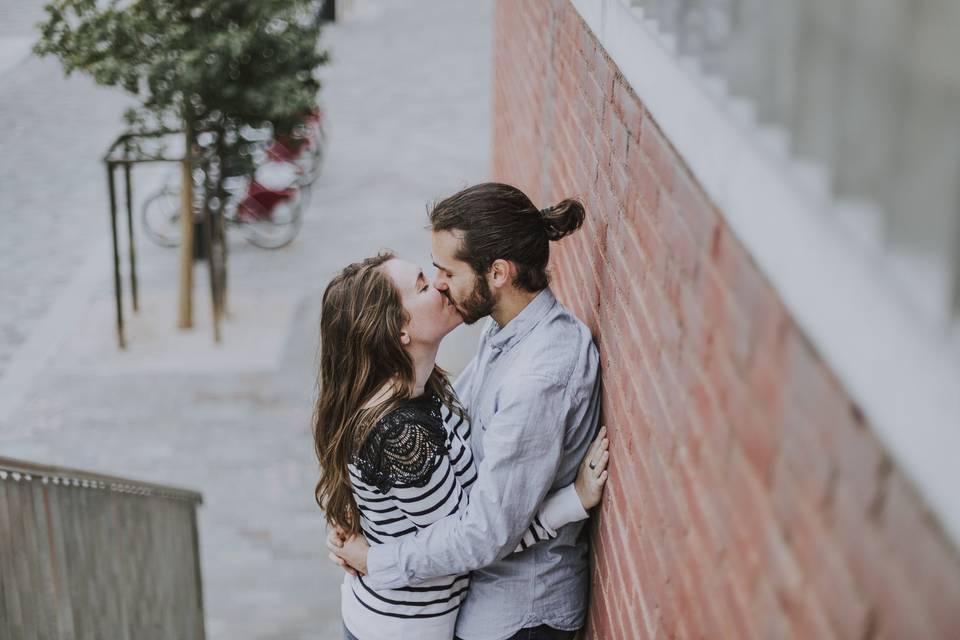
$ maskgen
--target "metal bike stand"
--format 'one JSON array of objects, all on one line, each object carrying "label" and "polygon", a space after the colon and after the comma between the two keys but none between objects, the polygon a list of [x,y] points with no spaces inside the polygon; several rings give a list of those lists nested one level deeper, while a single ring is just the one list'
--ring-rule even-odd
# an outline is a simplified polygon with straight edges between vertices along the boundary
[{"label": "metal bike stand", "polygon": [[[160,143],[164,137],[185,135],[183,131],[171,130],[161,130],[141,133],[124,133],[116,138],[103,158],[107,174],[110,209],[111,234],[112,240],[117,343],[120,349],[126,348],[121,267],[121,254],[119,242],[118,203],[115,172],[118,167],[123,167],[124,190],[125,196],[129,270],[133,312],[139,312],[139,291],[136,264],[136,247],[134,231],[132,169],[135,164],[170,162],[182,164],[187,161],[186,155],[167,155],[162,145],[150,152],[143,150],[144,143]],[[219,326],[214,326],[215,337],[219,338]],[[206,246],[206,255],[213,255],[211,247]],[[205,237],[200,242],[213,241]],[[219,319],[215,317],[215,325]]]}]

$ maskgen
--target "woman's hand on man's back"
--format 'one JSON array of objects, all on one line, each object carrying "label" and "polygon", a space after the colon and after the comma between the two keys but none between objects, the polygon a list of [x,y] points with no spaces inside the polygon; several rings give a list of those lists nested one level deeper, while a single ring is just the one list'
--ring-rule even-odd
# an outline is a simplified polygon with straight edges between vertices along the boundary
[{"label": "woman's hand on man's back", "polygon": [[609,458],[609,444],[606,434],[606,426],[600,428],[598,434],[581,463],[575,482],[575,489],[586,511],[600,503],[604,486],[608,476],[607,466]]}]

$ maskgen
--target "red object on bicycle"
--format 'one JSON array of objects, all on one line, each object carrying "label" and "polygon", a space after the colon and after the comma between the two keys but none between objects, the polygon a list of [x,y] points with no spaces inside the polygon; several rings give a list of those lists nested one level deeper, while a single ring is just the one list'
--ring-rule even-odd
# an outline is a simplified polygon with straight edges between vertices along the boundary
[{"label": "red object on bicycle", "polygon": [[271,161],[288,162],[294,162],[300,153],[300,146],[309,141],[305,139],[292,138],[288,136],[278,136],[267,149],[267,156]]},{"label": "red object on bicycle", "polygon": [[285,162],[295,162],[304,147],[313,150],[318,143],[319,130],[322,125],[323,112],[318,108],[304,115],[301,124],[303,133],[299,135],[277,135],[267,150],[267,155],[271,160]]},{"label": "red object on bicycle", "polygon": [[276,206],[281,203],[292,198],[296,194],[296,189],[292,187],[284,189],[268,189],[254,180],[250,182],[245,196],[238,207],[237,214],[238,220],[247,222],[270,219]]}]

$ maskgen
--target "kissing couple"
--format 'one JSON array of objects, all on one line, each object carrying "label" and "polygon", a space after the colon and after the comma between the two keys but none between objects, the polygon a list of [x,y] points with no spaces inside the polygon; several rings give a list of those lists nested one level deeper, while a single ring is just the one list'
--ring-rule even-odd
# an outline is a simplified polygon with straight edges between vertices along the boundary
[{"label": "kissing couple", "polygon": [[[599,356],[588,328],[556,299],[547,281],[550,244],[581,228],[586,213],[580,202],[570,199],[539,210],[521,190],[499,182],[471,186],[435,204],[429,214],[434,273],[386,252],[347,266],[330,281],[323,295],[320,328],[319,389],[312,427],[321,474],[314,492],[330,526],[327,542],[331,559],[346,570],[341,589],[341,610],[346,640],[571,640],[584,624],[589,580],[588,546],[583,525],[590,509],[598,504],[607,478],[608,440],[600,422]],[[455,327],[488,318],[475,356],[453,384],[435,360],[441,342]]]}]

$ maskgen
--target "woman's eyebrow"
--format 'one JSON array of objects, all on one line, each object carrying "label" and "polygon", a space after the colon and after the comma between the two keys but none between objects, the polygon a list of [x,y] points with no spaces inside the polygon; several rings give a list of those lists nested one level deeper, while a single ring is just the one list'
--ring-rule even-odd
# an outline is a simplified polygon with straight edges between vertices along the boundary
[{"label": "woman's eyebrow", "polygon": [[425,278],[422,269],[418,274],[415,287],[417,291],[421,288],[421,284],[425,282]]}]

